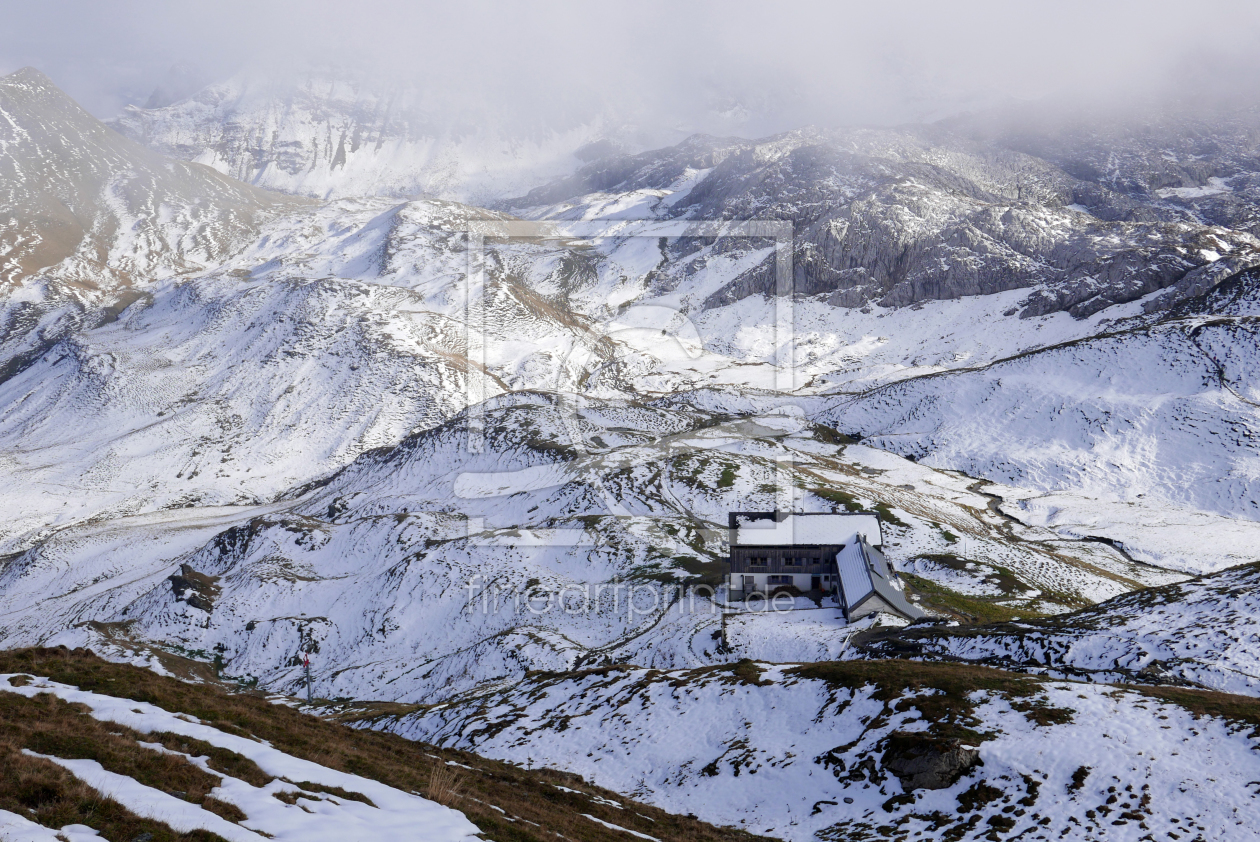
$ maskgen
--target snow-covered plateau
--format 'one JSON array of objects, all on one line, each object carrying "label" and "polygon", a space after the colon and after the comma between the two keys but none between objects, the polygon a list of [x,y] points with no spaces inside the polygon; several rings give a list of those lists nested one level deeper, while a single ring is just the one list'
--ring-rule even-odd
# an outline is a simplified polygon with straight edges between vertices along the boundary
[{"label": "snow-covered plateau", "polygon": [[[410,713],[359,720],[418,739],[570,771],[673,812],[786,839],[905,838],[1246,838],[1257,773],[1253,699],[1260,695],[1254,570],[1260,538],[1260,116],[1154,119],[1146,131],[1070,122],[1018,133],[992,114],[895,129],[804,129],[761,140],[701,137],[644,153],[599,144],[603,123],[551,134],[498,168],[476,168],[504,139],[400,122],[388,100],[336,82],[310,82],[297,94],[236,79],[156,109],[132,109],[108,129],[30,68],[0,79],[0,647],[75,645],[157,670],[169,652],[214,664],[220,679],[297,695],[307,651],[322,711],[401,703]],[[901,629],[884,618],[848,624],[834,600],[794,597],[787,612],[731,598],[725,587],[727,513],[770,510],[879,512],[885,553],[932,620]],[[929,732],[962,767],[940,788],[918,786],[899,750]],[[773,221],[726,235],[705,224]],[[942,693],[960,706],[957,716],[933,708]]]}]

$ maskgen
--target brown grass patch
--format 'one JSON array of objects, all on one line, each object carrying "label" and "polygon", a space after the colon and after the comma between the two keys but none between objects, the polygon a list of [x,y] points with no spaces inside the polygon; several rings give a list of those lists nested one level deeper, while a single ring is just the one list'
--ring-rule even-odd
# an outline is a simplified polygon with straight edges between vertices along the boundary
[{"label": "brown grass patch", "polygon": [[0,735],[10,743],[40,754],[65,759],[87,759],[96,761],[107,770],[132,778],[142,784],[199,804],[222,779],[200,769],[183,757],[163,753],[140,746],[138,742],[148,737],[121,726],[92,719],[80,706],[70,704],[48,693],[29,698],[3,692],[0,696]]},{"label": "brown grass patch", "polygon": [[0,740],[0,809],[20,815],[43,826],[55,829],[71,824],[83,824],[92,827],[108,840],[133,840],[147,833],[152,842],[226,842],[221,837],[205,830],[181,834],[161,822],[139,817],[117,802],[102,795],[66,770],[50,761],[22,754],[19,746],[6,737]]},{"label": "brown grass patch", "polygon": [[245,820],[247,816],[240,808],[233,804],[221,801],[212,797],[208,796],[202,800],[201,805],[202,808],[223,818],[228,821],[238,823]]},{"label": "brown grass patch", "polygon": [[261,787],[273,780],[273,776],[267,774],[251,760],[237,753],[197,739],[169,732],[159,732],[147,736],[146,741],[160,743],[169,750],[176,751],[195,757],[207,757],[207,766],[226,775],[246,782],[256,787]]},{"label": "brown grass patch", "polygon": [[970,624],[982,624],[1011,621],[1015,618],[1035,618],[1045,616],[1044,612],[1028,607],[1016,607],[1005,605],[999,601],[1012,601],[1007,595],[988,597],[965,595],[944,587],[929,579],[908,573],[899,574],[912,591],[922,597],[919,606]]},{"label": "brown grass patch", "polygon": [[1219,718],[1251,726],[1251,737],[1260,737],[1260,698],[1204,690],[1167,686],[1131,686],[1125,688],[1176,705],[1189,711],[1197,717],[1204,716]]},{"label": "brown grass patch", "polygon": [[366,804],[373,807],[377,806],[367,797],[361,793],[345,790],[339,787],[329,786],[308,781],[303,781],[293,784],[308,793],[319,793],[334,796],[342,799]]},{"label": "brown grass patch", "polygon": [[430,772],[428,785],[425,792],[427,798],[447,806],[456,807],[457,803],[462,797],[464,782],[461,775],[452,767],[439,760],[434,760]]}]

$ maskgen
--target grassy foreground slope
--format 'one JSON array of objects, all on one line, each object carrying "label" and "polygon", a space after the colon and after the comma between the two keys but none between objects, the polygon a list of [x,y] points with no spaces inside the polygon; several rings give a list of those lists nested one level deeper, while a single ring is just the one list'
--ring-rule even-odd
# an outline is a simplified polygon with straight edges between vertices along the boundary
[{"label": "grassy foreground slope", "polygon": [[[661,840],[734,840],[752,837],[637,803],[585,783],[579,776],[546,769],[524,769],[459,750],[441,749],[380,732],[357,730],[302,713],[252,692],[235,692],[215,684],[184,682],[132,666],[107,662],[86,650],[57,648],[0,651],[0,673],[35,676],[95,693],[148,704],[198,720],[226,734],[261,740],[292,756],[418,794],[463,812],[484,835],[499,842],[539,842],[558,838],[625,842],[628,829]],[[51,828],[83,823],[100,831],[105,839],[128,842],[148,832],[152,842],[181,839],[209,842],[221,837],[201,831],[181,835],[165,825],[136,816],[51,763],[22,753],[23,749],[60,758],[85,758],[235,822],[243,818],[209,795],[217,771],[262,787],[270,777],[244,756],[210,746],[189,745],[188,738],[171,734],[138,734],[115,723],[97,721],[75,706],[46,693],[29,699],[0,692],[0,809],[29,818]],[[138,745],[140,741],[163,744],[169,750],[209,757],[209,772],[178,757]],[[302,790],[328,793],[328,789],[298,781]],[[355,800],[356,793],[334,792],[333,797]]]}]

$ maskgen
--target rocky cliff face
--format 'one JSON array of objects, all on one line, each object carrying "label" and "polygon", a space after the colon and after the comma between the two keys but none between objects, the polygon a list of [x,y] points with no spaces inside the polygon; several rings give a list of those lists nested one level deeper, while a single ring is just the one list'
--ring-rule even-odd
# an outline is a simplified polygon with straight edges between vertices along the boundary
[{"label": "rocky cliff face", "polygon": [[[1039,149],[1022,138],[964,136],[959,125],[883,130],[797,131],[755,142],[699,137],[667,150],[597,160],[570,177],[506,204],[532,216],[565,216],[611,192],[664,191],[671,195],[651,209],[657,216],[708,219],[788,219],[795,225],[795,290],[800,295],[824,295],[834,305],[902,307],[925,301],[1027,289],[1030,293],[1010,315],[1032,316],[1065,310],[1080,318],[1175,285],[1183,295],[1200,293],[1224,277],[1260,261],[1260,243],[1254,235],[1256,134],[1243,123],[1212,144],[1192,144],[1174,125],[1161,134],[1131,138],[1127,164],[1108,174],[1067,154],[1073,148],[1087,161],[1095,150],[1084,141],[1046,139],[1046,159],[1015,147]],[[710,307],[773,288],[773,264],[769,259],[712,295]],[[1155,171],[1146,166],[1170,134],[1205,154],[1181,166]]]}]

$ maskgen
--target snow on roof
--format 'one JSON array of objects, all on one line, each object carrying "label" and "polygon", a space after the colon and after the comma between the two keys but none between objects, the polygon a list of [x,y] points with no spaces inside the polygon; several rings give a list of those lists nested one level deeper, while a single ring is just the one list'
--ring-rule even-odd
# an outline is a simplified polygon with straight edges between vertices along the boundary
[{"label": "snow on roof", "polygon": [[872,513],[855,514],[763,512],[749,512],[730,514],[731,543],[741,545],[847,544],[853,543],[859,533],[868,536],[868,541],[876,546],[882,544],[879,517]]}]

